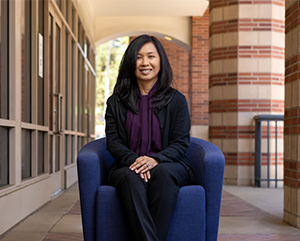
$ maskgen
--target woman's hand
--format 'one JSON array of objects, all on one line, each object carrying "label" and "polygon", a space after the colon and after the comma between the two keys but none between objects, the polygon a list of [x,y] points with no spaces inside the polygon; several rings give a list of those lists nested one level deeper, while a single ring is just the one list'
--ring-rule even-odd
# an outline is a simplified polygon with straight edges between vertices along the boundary
[{"label": "woman's hand", "polygon": [[151,177],[150,171],[148,171],[144,173],[140,173],[140,177],[143,179],[144,179],[145,182],[149,182],[148,181]]},{"label": "woman's hand", "polygon": [[157,161],[153,158],[146,156],[142,156],[138,158],[137,158],[133,164],[129,167],[130,169],[130,170],[134,171],[138,174],[140,174],[141,178],[145,180],[146,182],[151,178],[150,171],[150,170],[156,166],[159,162]]}]

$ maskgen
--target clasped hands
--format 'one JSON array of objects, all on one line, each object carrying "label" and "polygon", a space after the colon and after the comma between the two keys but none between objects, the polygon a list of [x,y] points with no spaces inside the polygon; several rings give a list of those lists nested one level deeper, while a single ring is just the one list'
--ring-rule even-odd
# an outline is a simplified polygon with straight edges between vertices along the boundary
[{"label": "clasped hands", "polygon": [[142,179],[146,182],[151,178],[150,170],[156,166],[159,162],[157,161],[153,158],[146,156],[142,156],[138,158],[137,158],[133,164],[128,168],[133,171],[134,171],[138,174],[139,174]]}]

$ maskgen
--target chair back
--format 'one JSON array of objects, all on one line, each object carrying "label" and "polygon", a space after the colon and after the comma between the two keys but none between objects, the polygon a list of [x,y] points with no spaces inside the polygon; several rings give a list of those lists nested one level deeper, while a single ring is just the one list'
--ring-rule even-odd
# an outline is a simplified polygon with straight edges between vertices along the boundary
[{"label": "chair back", "polygon": [[112,164],[114,160],[112,156],[110,154],[108,150],[107,152],[106,145],[106,139],[105,137],[97,140],[95,141],[99,142],[96,144],[99,145],[99,160],[101,160],[101,162],[104,162],[107,170],[109,169],[109,168]]}]

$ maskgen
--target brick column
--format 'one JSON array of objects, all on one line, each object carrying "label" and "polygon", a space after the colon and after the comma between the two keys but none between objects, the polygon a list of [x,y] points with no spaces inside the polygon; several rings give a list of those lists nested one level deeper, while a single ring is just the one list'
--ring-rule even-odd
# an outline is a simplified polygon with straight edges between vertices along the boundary
[{"label": "brick column", "polygon": [[[217,0],[210,0],[210,37],[209,66],[210,70],[209,83],[209,111],[210,115],[209,136],[212,142],[221,148],[225,155],[226,162],[224,184],[247,185],[253,184],[254,176],[254,123],[253,116],[261,114],[284,114],[284,0],[273,1]],[[262,148],[262,152],[266,152],[265,144]],[[279,148],[283,146],[281,137]],[[282,150],[278,153],[282,156]]]},{"label": "brick column", "polygon": [[286,2],[286,20],[285,24],[286,28],[286,35],[285,70],[286,75],[285,78],[285,116],[284,139],[284,221],[295,226],[300,227],[300,146],[300,130],[299,126],[300,122],[300,87],[299,83],[300,75],[299,77],[300,65],[300,41],[299,37],[300,31],[300,19],[299,14],[300,8],[300,4],[298,0],[290,0]]},{"label": "brick column", "polygon": [[191,131],[191,135],[197,137],[204,139],[208,139],[208,133],[209,115],[208,111],[209,107],[209,96],[208,92],[209,72],[209,63],[208,61],[209,57],[208,53],[209,49],[209,10],[207,10],[202,17],[198,16],[192,16],[192,40],[191,63],[191,103],[191,120],[192,124]]}]

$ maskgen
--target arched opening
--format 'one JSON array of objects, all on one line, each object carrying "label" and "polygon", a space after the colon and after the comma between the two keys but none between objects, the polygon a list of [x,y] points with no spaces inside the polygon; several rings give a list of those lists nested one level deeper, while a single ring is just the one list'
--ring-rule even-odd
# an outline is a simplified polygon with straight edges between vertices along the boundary
[{"label": "arched opening", "polygon": [[[106,100],[112,93],[115,82],[117,77],[119,64],[126,47],[127,47],[124,40],[124,36],[129,36],[129,42],[136,36],[143,34],[147,34],[152,35],[158,38],[162,44],[166,52],[173,70],[174,81],[175,85],[173,86],[185,95],[191,109],[191,67],[190,63],[191,53],[191,47],[185,43],[173,37],[154,32],[132,31],[133,32],[119,33],[110,36],[97,42],[97,84],[97,91],[96,122],[96,134],[97,138],[105,136],[104,127],[104,120]],[[115,46],[117,41],[122,46]],[[108,39],[108,41],[104,41]]]}]

